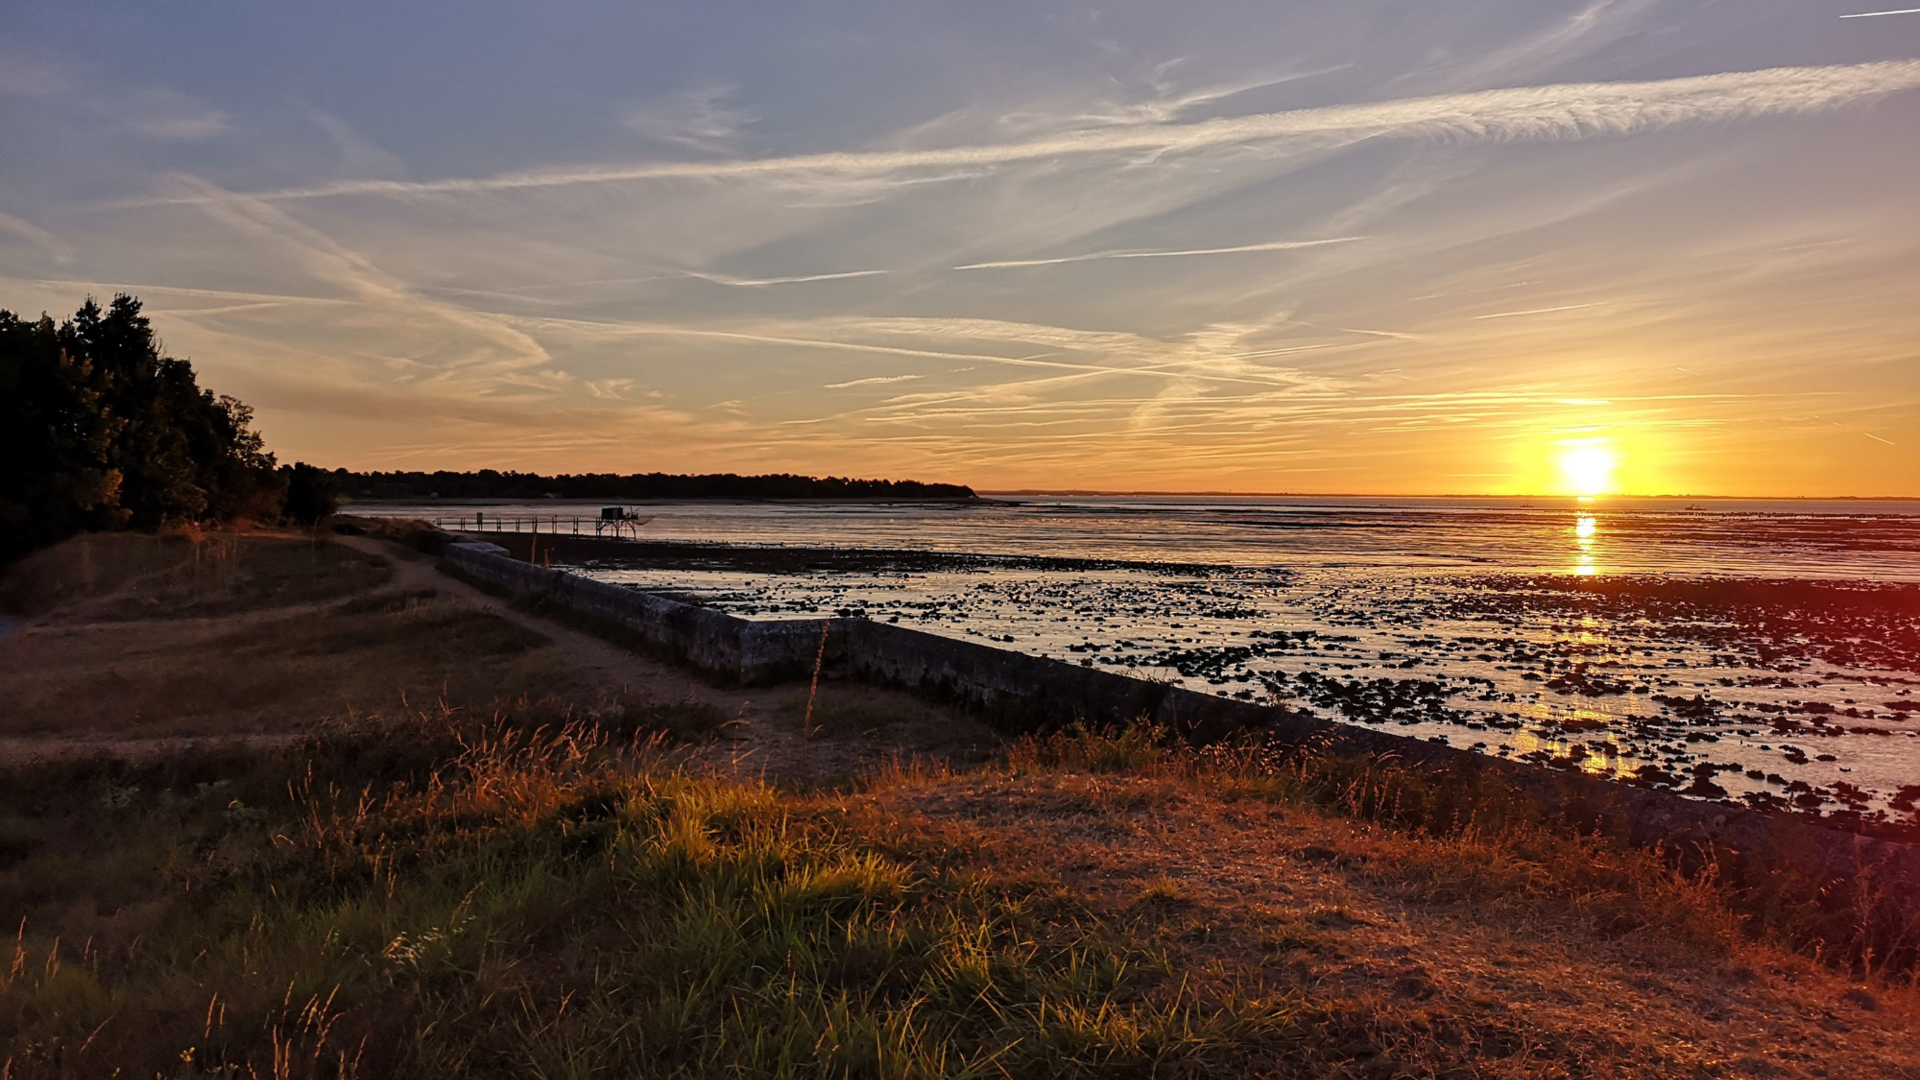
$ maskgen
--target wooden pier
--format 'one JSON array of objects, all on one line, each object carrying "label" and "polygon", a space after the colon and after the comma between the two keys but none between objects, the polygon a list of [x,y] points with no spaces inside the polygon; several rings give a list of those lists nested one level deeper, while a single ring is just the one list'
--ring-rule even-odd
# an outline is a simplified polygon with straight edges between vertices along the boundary
[{"label": "wooden pier", "polygon": [[565,535],[639,539],[638,529],[651,520],[651,516],[636,516],[618,508],[606,508],[597,516],[525,514],[490,514],[483,510],[456,517],[437,516],[430,519],[434,527],[451,532],[478,534],[491,533],[525,533],[550,536]]}]

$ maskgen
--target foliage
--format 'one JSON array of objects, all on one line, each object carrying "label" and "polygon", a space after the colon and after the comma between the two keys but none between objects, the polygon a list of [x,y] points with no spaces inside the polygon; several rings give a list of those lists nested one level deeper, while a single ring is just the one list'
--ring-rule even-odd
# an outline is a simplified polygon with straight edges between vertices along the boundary
[{"label": "foliage", "polygon": [[252,411],[240,401],[199,389],[190,362],[164,355],[138,299],[119,294],[104,311],[90,297],[70,320],[57,325],[46,315],[32,322],[0,309],[0,453],[8,463],[0,477],[0,559],[11,558],[84,529],[155,528],[169,524],[278,513],[279,493],[273,458],[251,427]]},{"label": "foliage", "polygon": [[660,473],[546,475],[485,469],[473,472],[423,471],[365,472],[335,471],[334,477],[346,494],[375,498],[500,498],[523,499],[553,497],[572,499],[812,499],[943,500],[974,498],[972,488],[952,484],[828,477],[820,478],[788,474],[745,476],[733,474],[676,475]]},{"label": "foliage", "polygon": [[298,462],[292,466],[282,470],[286,480],[286,496],[284,514],[289,520],[303,525],[312,526],[333,514],[338,506],[338,495],[332,474],[303,462]]}]

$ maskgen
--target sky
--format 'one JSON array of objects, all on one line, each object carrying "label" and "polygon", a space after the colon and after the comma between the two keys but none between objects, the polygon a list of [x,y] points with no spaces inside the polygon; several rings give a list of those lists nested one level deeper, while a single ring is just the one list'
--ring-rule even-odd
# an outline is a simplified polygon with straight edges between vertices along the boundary
[{"label": "sky", "polygon": [[204,385],[246,400],[279,457],[352,468],[794,472],[964,482],[977,488],[1410,494],[1920,495],[1920,14],[1880,0],[1202,0],[1085,4],[1049,0],[522,3],[11,0],[0,52],[0,308],[62,316],[88,296],[138,295],[171,353],[192,359]]}]

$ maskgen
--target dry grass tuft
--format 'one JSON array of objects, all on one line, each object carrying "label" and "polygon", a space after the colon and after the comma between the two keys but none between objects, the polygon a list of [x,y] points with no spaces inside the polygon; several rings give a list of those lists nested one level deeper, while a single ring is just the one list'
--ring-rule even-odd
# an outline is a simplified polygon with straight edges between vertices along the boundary
[{"label": "dry grass tuft", "polygon": [[[1910,980],[1920,973],[1920,907],[1871,880],[1831,881],[1749,864],[1731,852],[1693,847],[1650,850],[1590,831],[1581,819],[1474,767],[1408,768],[1390,760],[1320,753],[1311,747],[1273,747],[1251,740],[1193,749],[1169,732],[1141,723],[1113,733],[1079,728],[1022,740],[1008,749],[1009,766],[1017,773],[1057,771],[1122,772],[1232,796],[1304,806],[1377,828],[1366,847],[1409,888],[1434,901],[1491,904],[1548,902],[1619,937],[1654,933],[1699,954],[1730,955],[1744,941],[1770,941],[1862,976],[1879,972]],[[1353,861],[1371,856],[1307,846],[1302,856]]]},{"label": "dry grass tuft", "polygon": [[1475,777],[1396,769],[1391,763],[1321,758],[1248,745],[1192,750],[1155,731],[1076,731],[1029,739],[1010,749],[1008,768],[905,784],[890,775],[859,813],[875,823],[906,821],[1082,895],[1098,910],[1130,912],[1138,939],[1159,941],[1182,978],[1267,993],[1306,993],[1320,1010],[1294,1064],[1273,1075],[1400,1076],[1914,1076],[1920,1041],[1907,1026],[1920,1012],[1911,971],[1867,976],[1868,992],[1819,962],[1818,945],[1754,915],[1751,894],[1705,865],[1581,832],[1554,812]]}]

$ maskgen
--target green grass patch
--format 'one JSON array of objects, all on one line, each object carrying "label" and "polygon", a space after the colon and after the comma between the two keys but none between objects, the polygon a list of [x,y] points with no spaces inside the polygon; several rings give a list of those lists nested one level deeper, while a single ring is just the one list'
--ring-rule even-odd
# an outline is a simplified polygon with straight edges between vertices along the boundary
[{"label": "green grass patch", "polygon": [[235,752],[148,763],[72,763],[6,778],[0,833],[13,860],[0,874],[0,899],[26,923],[0,991],[0,1044],[13,1076],[385,1076],[1201,1076],[1283,1051],[1298,1037],[1303,1004],[1189,987],[1163,952],[1044,880],[1003,874],[951,850],[905,855],[898,836],[866,837],[818,803],[752,783],[686,776],[592,723],[536,710],[519,715],[426,714],[320,732],[294,752],[264,757]]}]

